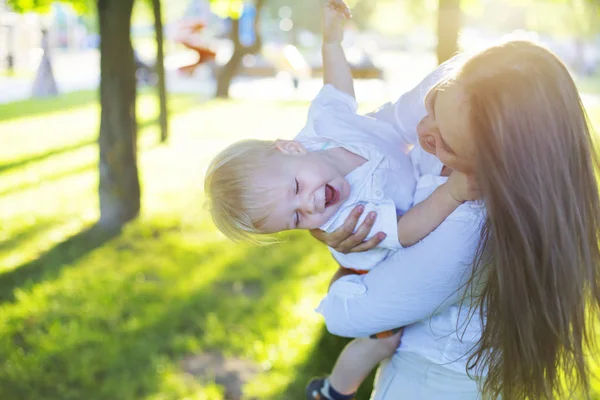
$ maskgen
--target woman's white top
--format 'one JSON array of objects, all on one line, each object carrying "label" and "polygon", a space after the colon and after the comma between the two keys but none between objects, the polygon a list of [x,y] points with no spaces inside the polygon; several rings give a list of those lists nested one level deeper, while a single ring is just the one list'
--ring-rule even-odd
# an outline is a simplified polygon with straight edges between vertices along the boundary
[{"label": "woman's white top", "polygon": [[[470,274],[486,211],[482,205],[474,202],[467,202],[460,206],[434,231],[418,243],[410,247],[397,250],[366,275],[352,275],[343,277],[335,282],[316,310],[324,316],[327,329],[334,334],[347,337],[365,337],[375,333],[399,327],[405,327],[398,352],[408,351],[419,354],[433,362],[461,372],[465,372],[467,357],[481,336],[482,326],[478,313],[471,318],[468,302],[460,304],[464,290],[464,285]],[[401,96],[397,102],[387,104],[370,116],[389,122],[394,128],[391,133],[398,136],[398,141],[413,144],[414,148],[410,153],[416,184],[414,204],[421,202],[448,178],[440,176],[443,166],[436,157],[424,151],[418,144],[416,126],[427,113],[424,104],[424,98],[430,88],[447,77],[454,66],[454,60],[439,67],[422,81],[417,87]]]}]

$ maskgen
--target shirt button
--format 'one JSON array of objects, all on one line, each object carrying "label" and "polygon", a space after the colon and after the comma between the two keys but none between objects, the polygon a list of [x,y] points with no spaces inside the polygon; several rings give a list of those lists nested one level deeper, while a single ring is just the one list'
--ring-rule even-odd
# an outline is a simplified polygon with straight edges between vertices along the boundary
[{"label": "shirt button", "polygon": [[375,192],[376,196],[381,197],[382,197],[383,194],[382,191],[378,190]]}]

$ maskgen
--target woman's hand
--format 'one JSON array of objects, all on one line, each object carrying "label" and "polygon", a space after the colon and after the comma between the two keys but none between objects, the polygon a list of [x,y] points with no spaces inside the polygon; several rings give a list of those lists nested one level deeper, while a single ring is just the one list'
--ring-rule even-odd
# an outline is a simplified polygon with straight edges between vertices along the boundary
[{"label": "woman's hand", "polygon": [[359,219],[364,210],[364,206],[360,205],[355,207],[342,226],[332,233],[327,233],[319,229],[314,229],[310,231],[311,235],[335,250],[343,254],[366,251],[376,247],[386,236],[383,232],[379,232],[367,241],[364,241],[371,229],[376,219],[376,212],[371,212],[359,227],[354,231]]},{"label": "woman's hand", "polygon": [[469,175],[453,170],[447,182],[446,183],[448,191],[452,198],[458,202],[463,203],[467,201],[477,200],[481,197],[481,193],[479,189],[478,183],[474,175],[470,174]]}]

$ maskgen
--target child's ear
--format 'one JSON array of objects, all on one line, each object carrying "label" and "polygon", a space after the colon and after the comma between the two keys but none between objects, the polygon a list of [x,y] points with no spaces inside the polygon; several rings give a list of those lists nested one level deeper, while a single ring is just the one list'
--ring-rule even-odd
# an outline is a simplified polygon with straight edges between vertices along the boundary
[{"label": "child's ear", "polygon": [[307,149],[305,148],[303,144],[297,141],[293,140],[289,140],[277,139],[275,142],[275,146],[277,150],[286,155],[304,155],[308,153]]}]

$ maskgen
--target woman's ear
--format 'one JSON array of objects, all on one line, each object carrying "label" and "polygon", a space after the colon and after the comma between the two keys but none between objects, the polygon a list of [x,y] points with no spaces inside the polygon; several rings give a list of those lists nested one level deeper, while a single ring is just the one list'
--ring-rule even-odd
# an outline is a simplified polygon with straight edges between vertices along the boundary
[{"label": "woman's ear", "polygon": [[305,148],[303,144],[297,141],[293,140],[289,140],[277,139],[275,142],[275,146],[277,150],[286,155],[304,155],[308,153],[307,149]]}]

